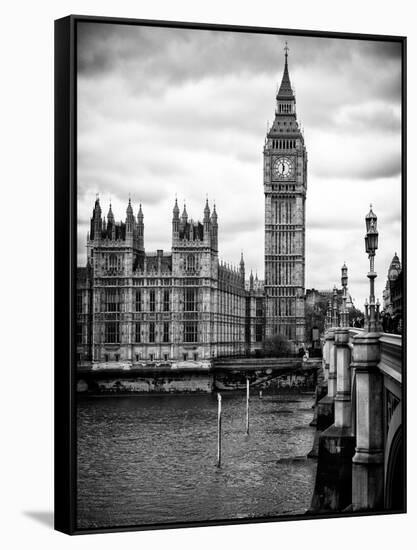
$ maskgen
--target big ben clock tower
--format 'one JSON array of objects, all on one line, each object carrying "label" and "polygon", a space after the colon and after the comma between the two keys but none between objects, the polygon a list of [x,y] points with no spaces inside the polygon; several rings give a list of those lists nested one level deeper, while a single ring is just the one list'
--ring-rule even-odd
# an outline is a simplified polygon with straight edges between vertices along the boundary
[{"label": "big ben clock tower", "polygon": [[286,44],[284,73],[276,98],[276,105],[274,122],[267,132],[264,149],[265,236],[265,337],[269,338],[279,333],[297,344],[304,342],[305,336],[305,203],[307,184],[307,154],[302,133],[297,122],[295,97],[290,81],[288,67],[288,48]]}]

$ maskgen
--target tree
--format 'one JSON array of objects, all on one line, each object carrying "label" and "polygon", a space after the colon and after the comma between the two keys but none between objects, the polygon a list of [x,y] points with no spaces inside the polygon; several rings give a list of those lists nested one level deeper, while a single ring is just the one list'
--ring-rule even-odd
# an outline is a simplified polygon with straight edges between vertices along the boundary
[{"label": "tree", "polygon": [[313,305],[306,302],[305,309],[306,331],[306,341],[311,343],[312,333],[312,328],[318,328],[319,334],[323,334],[325,321],[327,310],[328,304],[328,300],[322,295]]},{"label": "tree", "polygon": [[[328,306],[328,298],[322,295],[316,298],[314,304],[306,303],[305,308],[306,330],[306,342],[311,343],[312,330],[314,327],[318,328],[320,334],[324,334],[324,329]],[[363,313],[352,305],[348,310],[349,327],[353,327],[356,320],[363,320]],[[338,314],[339,316],[342,305],[342,298],[339,294],[337,300]],[[333,314],[333,308],[332,310],[332,316]]]},{"label": "tree", "polygon": [[292,349],[292,345],[290,341],[286,337],[281,334],[277,334],[265,340],[263,344],[264,353],[266,357],[288,357],[291,353]]},{"label": "tree", "polygon": [[349,309],[349,326],[351,327],[355,326],[355,321],[359,321],[362,327],[363,325],[363,320],[364,316],[363,312],[353,306]]}]

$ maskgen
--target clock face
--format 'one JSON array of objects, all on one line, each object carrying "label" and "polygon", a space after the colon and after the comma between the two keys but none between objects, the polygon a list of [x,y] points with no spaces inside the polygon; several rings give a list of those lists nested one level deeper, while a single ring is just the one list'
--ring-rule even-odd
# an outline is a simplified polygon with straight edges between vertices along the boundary
[{"label": "clock face", "polygon": [[293,168],[292,161],[289,159],[284,157],[280,157],[273,160],[272,172],[274,179],[286,179],[290,178],[293,172]]}]

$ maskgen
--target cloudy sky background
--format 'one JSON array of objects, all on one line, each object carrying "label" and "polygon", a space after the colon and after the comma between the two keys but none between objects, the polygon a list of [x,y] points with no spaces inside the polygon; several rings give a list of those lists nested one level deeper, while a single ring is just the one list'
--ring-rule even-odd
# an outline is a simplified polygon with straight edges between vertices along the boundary
[{"label": "cloudy sky background", "polygon": [[361,310],[369,289],[367,276],[369,262],[364,251],[365,217],[371,202],[378,217],[380,244],[376,259],[376,291],[380,300],[392,254],[401,252],[401,68],[400,45],[391,43],[209,31],[169,29],[82,23],[78,25],[78,263],[85,266],[86,256],[85,242],[95,198],[99,192],[103,213],[107,213],[110,198],[117,222],[124,219],[129,193],[136,213],[141,201],[145,218],[145,248],[170,250],[172,209],[176,194],[181,208],[185,198],[189,218],[202,219],[206,194],[211,205],[215,200],[219,219],[219,256],[229,262],[237,265],[243,248],[247,273],[252,269],[262,278],[264,269],[264,210],[262,154],[267,122],[273,120],[276,88],[281,80],[284,60],[283,45],[288,40],[290,77],[296,92],[298,119],[303,126],[309,161],[306,215],[306,288],[329,289],[340,282],[340,268],[345,260],[349,270],[349,287],[356,304]]}]

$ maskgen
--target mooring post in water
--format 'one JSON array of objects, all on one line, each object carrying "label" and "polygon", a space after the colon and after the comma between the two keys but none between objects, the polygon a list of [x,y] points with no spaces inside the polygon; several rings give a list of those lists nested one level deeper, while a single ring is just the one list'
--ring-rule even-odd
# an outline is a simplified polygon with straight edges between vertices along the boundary
[{"label": "mooring post in water", "polygon": [[249,378],[247,378],[246,383],[246,434],[249,435]]},{"label": "mooring post in water", "polygon": [[218,439],[217,460],[217,467],[221,467],[221,411],[221,398],[222,400],[221,395],[220,393],[217,394],[218,404]]}]

